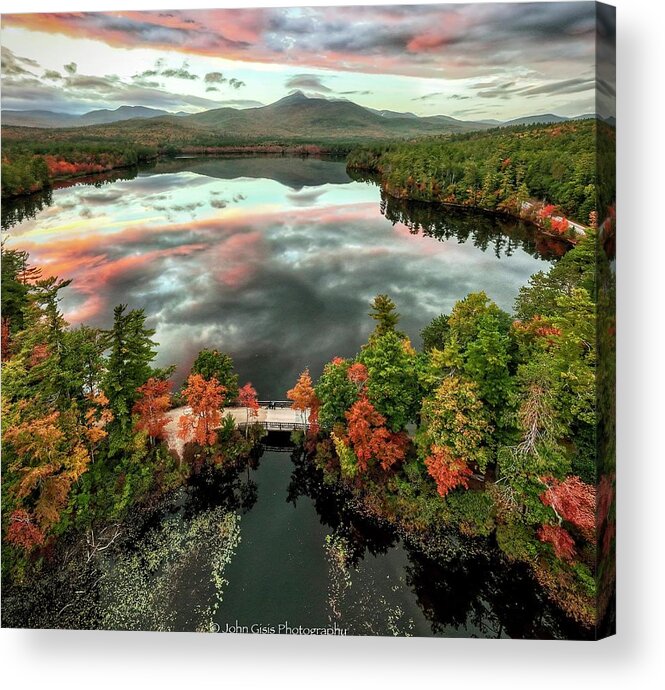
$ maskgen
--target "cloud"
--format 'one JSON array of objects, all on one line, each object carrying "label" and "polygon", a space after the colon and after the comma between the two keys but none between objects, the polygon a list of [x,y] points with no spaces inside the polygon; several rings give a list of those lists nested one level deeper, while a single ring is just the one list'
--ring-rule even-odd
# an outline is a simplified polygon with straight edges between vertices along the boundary
[{"label": "cloud", "polygon": [[321,77],[313,74],[298,74],[288,78],[285,83],[285,87],[288,89],[296,89],[306,91],[313,91],[321,93],[333,93],[332,89],[324,84]]},{"label": "cloud", "polygon": [[63,79],[62,74],[56,70],[45,70],[42,76],[43,79],[52,80],[59,80]]},{"label": "cloud", "polygon": [[228,83],[233,88],[237,90],[238,89],[247,85],[242,81],[235,78],[231,78]]},{"label": "cloud", "polygon": [[77,70],[77,65],[75,62],[71,62],[65,65],[64,64],[64,69],[69,75],[73,75],[76,74]]},{"label": "cloud", "polygon": [[544,94],[548,95],[574,93],[582,91],[593,90],[596,83],[595,78],[591,77],[585,78],[576,78],[560,81],[547,83],[540,86],[528,88],[521,91],[521,95],[526,96],[532,96]]},{"label": "cloud", "polygon": [[32,71],[28,70],[25,66],[38,68],[39,64],[34,60],[28,58],[15,55],[12,51],[5,46],[2,46],[1,53],[1,66],[3,78],[7,76],[30,75],[34,76]]},{"label": "cloud", "polygon": [[205,75],[204,80],[205,84],[224,84],[227,80],[221,72],[210,72]]},{"label": "cloud", "polygon": [[407,8],[368,6],[185,10],[168,12],[60,13],[3,15],[6,25],[104,41],[113,46],[126,48],[141,47],[239,60],[368,73],[382,73],[453,79],[462,79],[491,74],[506,74],[518,68],[541,75],[544,80],[564,80],[585,70],[594,61],[596,13],[593,3],[525,3],[414,5]]},{"label": "cloud", "polygon": [[187,65],[183,64],[180,68],[168,68],[164,69],[160,72],[160,76],[163,76],[169,78],[173,78],[187,80],[197,80],[199,76],[189,71]]}]

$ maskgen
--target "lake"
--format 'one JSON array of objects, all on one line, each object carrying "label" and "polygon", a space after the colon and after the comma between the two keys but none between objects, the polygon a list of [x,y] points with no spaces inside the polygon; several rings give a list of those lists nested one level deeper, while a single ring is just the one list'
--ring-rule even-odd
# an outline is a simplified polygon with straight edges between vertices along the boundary
[{"label": "lake", "polygon": [[[45,273],[74,279],[63,295],[62,307],[69,322],[109,328],[116,303],[144,309],[159,346],[157,365],[176,364],[176,381],[182,381],[199,349],[213,347],[230,353],[242,382],[252,381],[262,399],[282,399],[306,366],[316,378],[330,358],[353,356],[372,330],[368,304],[377,293],[389,293],[401,314],[400,328],[419,346],[421,328],[470,292],[482,290],[508,311],[518,291],[535,271],[544,270],[567,249],[563,243],[542,237],[521,223],[484,214],[387,200],[371,180],[351,179],[342,161],[314,159],[246,158],[185,158],[163,161],[148,169],[116,173],[58,189],[41,196],[3,203],[3,226],[10,236],[8,247],[25,249]],[[362,518],[290,450],[267,449],[248,472],[228,479],[226,486],[189,486],[151,528],[175,530],[180,536],[170,561],[184,565],[168,571],[169,608],[174,616],[169,629],[197,630],[203,617],[217,630],[255,625],[263,628],[339,626],[350,634],[381,634],[498,637],[575,637],[581,634],[548,603],[523,566],[507,566],[490,542],[471,543],[451,534],[450,559],[433,562],[389,529]],[[220,507],[238,517],[239,540],[223,565],[216,565],[204,518]],[[160,612],[147,602],[143,627],[152,627]],[[132,588],[111,590],[131,604]],[[113,610],[113,597],[109,595],[98,604]],[[219,603],[210,610],[210,597]]]},{"label": "lake", "polygon": [[[420,329],[471,291],[483,290],[503,308],[510,311],[518,290],[533,272],[547,269],[549,261],[565,246],[552,240],[545,244],[521,223],[495,220],[485,214],[445,212],[432,207],[381,202],[380,191],[372,182],[354,181],[346,174],[344,161],[282,158],[198,159],[168,160],[131,178],[53,190],[49,205],[9,228],[9,247],[25,249],[46,272],[74,279],[61,304],[68,321],[108,328],[115,304],[144,308],[159,345],[158,365],[177,364],[176,378],[181,381],[200,348],[215,347],[232,355],[242,382],[252,381],[261,399],[282,399],[306,365],[315,377],[333,356],[354,356],[374,325],[367,315],[374,295],[388,292],[402,316],[400,327],[418,347]],[[5,227],[22,214],[9,202],[4,203]]]}]

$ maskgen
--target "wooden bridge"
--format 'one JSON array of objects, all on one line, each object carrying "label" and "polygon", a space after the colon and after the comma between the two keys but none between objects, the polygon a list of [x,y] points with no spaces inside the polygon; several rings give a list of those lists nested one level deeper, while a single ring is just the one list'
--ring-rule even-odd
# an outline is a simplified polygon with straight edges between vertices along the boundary
[{"label": "wooden bridge", "polygon": [[[251,425],[258,424],[268,431],[287,432],[307,429],[308,411],[303,412],[291,409],[291,401],[259,401],[259,409],[255,412],[245,407],[229,407],[221,410],[222,418],[230,415],[234,420],[238,428],[244,428],[247,424]],[[179,420],[182,415],[191,415],[191,408],[185,406],[170,410],[167,414],[169,421],[165,428],[167,445],[181,457],[185,442],[178,437]]]}]

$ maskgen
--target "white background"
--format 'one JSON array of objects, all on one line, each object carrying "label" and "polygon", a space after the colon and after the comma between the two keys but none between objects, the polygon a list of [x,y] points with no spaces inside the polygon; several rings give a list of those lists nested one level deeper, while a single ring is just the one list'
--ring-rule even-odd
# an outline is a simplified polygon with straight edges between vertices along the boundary
[{"label": "white background", "polygon": [[[618,71],[619,355],[619,635],[599,643],[469,640],[296,637],[0,630],[0,678],[8,688],[181,688],[339,688],[477,688],[604,688],[665,688],[663,589],[665,585],[663,503],[663,432],[665,427],[663,375],[663,275],[665,183],[662,166],[664,117],[662,96],[665,40],[663,3],[646,0],[618,0]],[[242,1],[67,0],[3,0],[2,9],[7,12],[242,6]],[[251,5],[330,4],[336,3],[296,0],[289,2],[246,2]]]}]

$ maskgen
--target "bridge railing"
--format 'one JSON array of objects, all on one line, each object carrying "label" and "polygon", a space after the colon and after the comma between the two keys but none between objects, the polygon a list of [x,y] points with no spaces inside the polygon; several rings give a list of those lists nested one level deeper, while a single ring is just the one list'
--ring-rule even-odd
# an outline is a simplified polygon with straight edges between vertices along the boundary
[{"label": "bridge railing", "polygon": [[254,426],[259,425],[267,430],[280,431],[307,430],[311,425],[300,422],[286,422],[266,420],[250,420],[249,422],[243,421],[237,421],[238,427]]},{"label": "bridge railing", "polygon": [[[259,400],[258,403],[259,407],[267,409],[282,409],[291,408],[293,402],[289,400]],[[243,407],[238,401],[234,401],[226,406],[226,409],[233,408],[241,408]]]}]

